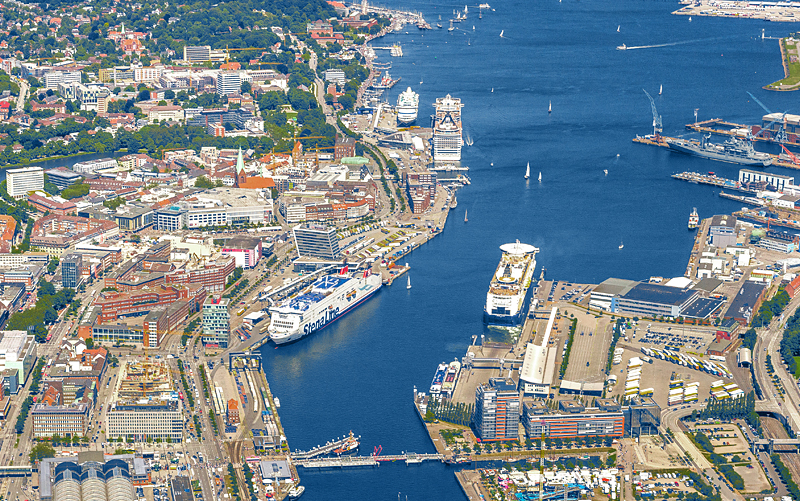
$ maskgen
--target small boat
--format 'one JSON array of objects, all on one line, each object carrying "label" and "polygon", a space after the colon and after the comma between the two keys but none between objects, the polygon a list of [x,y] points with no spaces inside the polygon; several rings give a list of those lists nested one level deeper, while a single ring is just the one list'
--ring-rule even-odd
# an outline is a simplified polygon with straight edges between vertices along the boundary
[{"label": "small boat", "polygon": [[407,279],[407,287],[405,288],[409,289],[413,286],[411,286],[410,276],[408,276]]},{"label": "small boat", "polygon": [[618,248],[621,250],[622,248],[623,250],[624,244],[622,242],[621,242]]},{"label": "small boat", "polygon": [[540,171],[539,173],[538,180],[541,184],[542,179],[542,175]]},{"label": "small boat", "polygon": [[467,212],[468,212],[465,208],[465,216],[464,221],[465,223],[468,222]]},{"label": "small boat", "polygon": [[548,114],[551,114],[552,112],[552,102],[550,101],[549,103]]},{"label": "small boat", "polygon": [[617,50],[627,50],[627,46],[624,44],[623,44],[619,46],[618,45]]},{"label": "small boat", "polygon": [[620,25],[618,25],[617,32],[620,32]]},{"label": "small boat", "polygon": [[689,20],[690,23],[692,21],[692,17],[690,16],[688,20]]},{"label": "small boat", "polygon": [[663,89],[663,85],[664,84],[660,85],[659,93],[657,94],[662,95]]},{"label": "small boat", "polygon": [[526,168],[526,172],[524,176],[524,179],[529,179],[530,175],[530,164],[528,163]]},{"label": "small boat", "polygon": [[608,175],[608,171],[609,170],[605,169],[603,171],[606,176]]},{"label": "small boat", "polygon": [[297,485],[297,486],[289,490],[288,495],[289,499],[296,499],[300,497],[304,492],[305,491],[305,487],[300,485]]},{"label": "small boat", "polygon": [[448,29],[448,31],[452,31],[456,28],[453,27],[453,21],[451,18],[450,23],[450,25]]},{"label": "small boat", "polygon": [[437,23],[436,25],[438,29],[441,29],[442,27],[441,23]]},{"label": "small boat", "polygon": [[501,30],[500,37],[503,38],[504,30]]},{"label": "small boat", "polygon": [[475,30],[476,29],[474,25],[473,26],[473,30]]},{"label": "small boat", "polygon": [[492,94],[494,90],[493,89],[492,87],[491,90]]},{"label": "small boat", "polygon": [[694,207],[693,210],[689,217],[688,226],[688,230],[693,230],[697,228],[699,224],[699,218],[696,207],[695,209]]}]

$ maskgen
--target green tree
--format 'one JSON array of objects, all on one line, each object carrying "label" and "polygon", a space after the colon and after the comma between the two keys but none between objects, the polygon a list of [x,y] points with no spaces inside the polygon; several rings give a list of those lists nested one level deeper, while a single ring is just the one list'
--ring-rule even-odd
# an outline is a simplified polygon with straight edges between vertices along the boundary
[{"label": "green tree", "polygon": [[32,448],[29,456],[31,464],[37,463],[43,459],[47,458],[51,458],[55,457],[55,450],[49,443],[43,442],[39,443]]}]

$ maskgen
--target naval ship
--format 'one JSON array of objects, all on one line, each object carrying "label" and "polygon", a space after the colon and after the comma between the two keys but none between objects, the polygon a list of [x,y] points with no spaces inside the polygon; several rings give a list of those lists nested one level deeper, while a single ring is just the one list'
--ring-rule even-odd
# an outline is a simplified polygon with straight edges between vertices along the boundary
[{"label": "naval ship", "polygon": [[722,143],[710,143],[710,134],[703,136],[700,142],[674,138],[666,138],[666,142],[671,149],[683,153],[693,155],[712,160],[751,166],[761,166],[766,167],[772,164],[773,160],[769,154],[755,151],[752,145],[749,141],[734,137]]},{"label": "naval ship", "polygon": [[528,294],[531,285],[536,264],[535,256],[539,249],[531,245],[518,242],[505,244],[500,247],[503,252],[501,260],[491,281],[486,301],[484,313],[484,323],[498,325],[519,325],[524,318]]}]

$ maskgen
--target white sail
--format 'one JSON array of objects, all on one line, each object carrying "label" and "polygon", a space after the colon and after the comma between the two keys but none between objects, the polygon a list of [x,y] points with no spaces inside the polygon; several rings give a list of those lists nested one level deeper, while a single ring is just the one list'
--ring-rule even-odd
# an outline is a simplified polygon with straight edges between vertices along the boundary
[{"label": "white sail", "polygon": [[659,94],[660,95],[662,94],[663,90],[663,85],[664,84],[660,85]]},{"label": "white sail", "polygon": [[552,113],[552,101],[550,101],[549,104],[548,113]]},{"label": "white sail", "polygon": [[542,176],[541,172],[539,172],[538,181],[541,182],[542,180]]},{"label": "white sail", "polygon": [[502,39],[504,32],[504,30],[501,30],[500,36]]},{"label": "white sail", "polygon": [[529,179],[530,175],[530,164],[528,163],[526,168],[526,172],[524,177],[525,179]]},{"label": "white sail", "polygon": [[407,278],[407,289],[410,289],[411,287],[410,274]]}]

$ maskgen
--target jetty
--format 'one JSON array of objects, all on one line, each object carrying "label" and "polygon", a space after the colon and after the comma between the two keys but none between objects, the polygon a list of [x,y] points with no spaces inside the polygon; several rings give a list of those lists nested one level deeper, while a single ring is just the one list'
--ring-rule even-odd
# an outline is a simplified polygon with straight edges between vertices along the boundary
[{"label": "jetty", "polygon": [[[291,458],[296,461],[305,460],[327,455],[332,453],[337,449],[346,445],[350,439],[349,435],[333,441],[326,442],[326,444],[321,446],[317,446],[307,451],[296,451],[291,454]],[[356,438],[360,440],[360,435]]]},{"label": "jetty", "polygon": [[382,463],[403,461],[408,465],[421,463],[425,461],[443,461],[445,457],[441,454],[422,454],[410,452],[405,454],[379,456],[381,455],[359,456],[333,457],[301,460],[294,461],[295,466],[301,466],[305,468],[315,468],[319,469],[326,468],[342,468],[351,467],[378,466]]},{"label": "jetty", "polygon": [[735,180],[717,176],[713,173],[703,174],[695,172],[681,172],[671,176],[672,178],[687,181],[694,184],[701,184],[710,185],[731,190],[738,191],[750,194],[755,194],[755,191],[750,190],[741,186],[739,182]]}]

